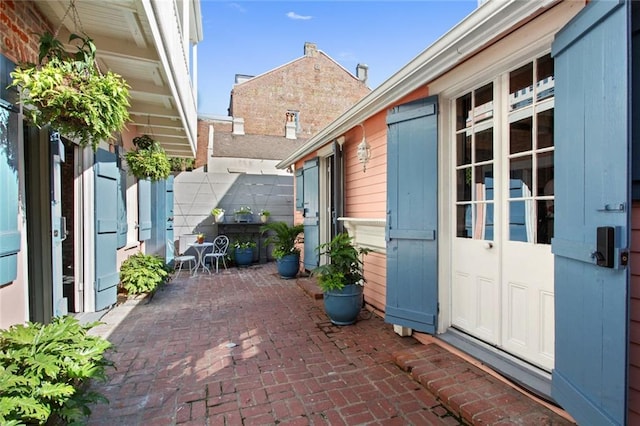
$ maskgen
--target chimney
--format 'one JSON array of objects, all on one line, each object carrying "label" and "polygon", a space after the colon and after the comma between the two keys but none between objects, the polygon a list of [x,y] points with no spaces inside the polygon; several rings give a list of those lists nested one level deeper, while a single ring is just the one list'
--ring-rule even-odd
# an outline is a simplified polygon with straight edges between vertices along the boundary
[{"label": "chimney", "polygon": [[309,42],[305,42],[304,47],[304,56],[307,57],[315,57],[318,53],[316,44],[314,43]]},{"label": "chimney", "polygon": [[233,135],[243,135],[245,134],[244,127],[244,119],[240,117],[233,117],[232,132]]},{"label": "chimney", "polygon": [[356,68],[356,77],[365,84],[367,84],[368,74],[368,65],[364,64],[358,64]]}]

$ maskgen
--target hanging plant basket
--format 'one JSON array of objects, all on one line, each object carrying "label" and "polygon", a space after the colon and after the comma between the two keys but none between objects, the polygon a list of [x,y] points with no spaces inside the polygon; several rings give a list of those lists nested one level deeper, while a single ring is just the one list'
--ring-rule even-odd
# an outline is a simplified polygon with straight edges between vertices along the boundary
[{"label": "hanging plant basket", "polygon": [[10,87],[17,87],[21,94],[21,102],[25,107],[25,113],[35,125],[41,127],[49,125],[68,138],[75,139],[83,146],[90,144],[96,151],[99,141],[114,139],[116,133],[124,129],[129,119],[129,86],[122,77],[109,71],[105,75],[98,69],[95,60],[96,49],[90,37],[71,34],[69,42],[76,42],[77,52],[73,54],[66,52],[61,42],[48,32],[40,37],[39,64],[21,64],[11,73],[12,81]]},{"label": "hanging plant basket", "polygon": [[139,179],[149,179],[153,181],[165,180],[171,173],[171,165],[168,157],[157,141],[147,135],[134,138],[133,142],[136,149],[126,153],[125,156],[129,169],[130,173]]}]

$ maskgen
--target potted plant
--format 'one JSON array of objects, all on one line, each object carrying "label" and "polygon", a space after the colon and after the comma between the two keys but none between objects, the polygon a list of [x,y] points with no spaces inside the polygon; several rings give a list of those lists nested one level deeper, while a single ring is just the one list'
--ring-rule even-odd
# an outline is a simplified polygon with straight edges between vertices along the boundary
[{"label": "potted plant", "polygon": [[250,241],[236,240],[233,245],[234,247],[234,256],[235,262],[237,266],[248,266],[252,264],[253,260],[253,249],[257,247],[257,245],[254,241]]},{"label": "potted plant", "polygon": [[236,210],[234,213],[235,222],[238,223],[249,223],[253,221],[253,213],[251,207],[247,206],[243,206]]},{"label": "potted plant", "polygon": [[205,239],[205,235],[201,233],[200,233],[198,234],[197,235],[197,241],[195,241],[199,244],[203,244]]},{"label": "potted plant", "polygon": [[221,208],[215,207],[217,208],[212,209],[211,213],[214,219],[215,224],[216,223],[223,223],[224,221],[224,216],[225,210]]},{"label": "potted plant", "polygon": [[285,222],[272,222],[261,226],[260,232],[272,232],[265,241],[266,245],[273,244],[272,256],[276,259],[278,273],[284,279],[296,278],[299,268],[300,249],[296,246],[298,236],[305,230],[302,224],[290,226]]},{"label": "potted plant", "polygon": [[159,143],[148,135],[142,135],[133,139],[133,144],[137,148],[125,154],[130,173],[139,179],[149,179],[153,181],[165,180],[171,173],[171,164],[164,150]]},{"label": "potted plant", "polygon": [[345,232],[337,235],[329,242],[320,245],[317,249],[321,255],[328,255],[329,263],[315,268],[312,272],[318,279],[318,283],[324,294],[324,300],[325,310],[333,324],[340,325],[354,324],[363,305],[363,288],[365,281],[363,273],[363,262],[361,255],[369,253],[371,249],[355,247],[350,236]]},{"label": "potted plant", "polygon": [[266,210],[264,209],[260,211],[260,219],[262,223],[264,223],[268,222],[268,220],[271,214],[269,210]]},{"label": "potted plant", "polygon": [[129,119],[129,86],[121,76],[111,72],[103,73],[99,70],[95,59],[96,47],[91,38],[71,33],[68,43],[76,43],[77,52],[71,54],[65,50],[64,45],[51,34],[47,32],[40,36],[39,64],[26,63],[20,64],[11,74],[12,80],[11,87],[17,87],[21,94],[21,103],[26,107],[25,112],[34,124],[40,127],[49,125],[68,138],[77,139],[82,147],[91,144],[95,151],[100,141],[114,139],[114,134],[122,130]]}]

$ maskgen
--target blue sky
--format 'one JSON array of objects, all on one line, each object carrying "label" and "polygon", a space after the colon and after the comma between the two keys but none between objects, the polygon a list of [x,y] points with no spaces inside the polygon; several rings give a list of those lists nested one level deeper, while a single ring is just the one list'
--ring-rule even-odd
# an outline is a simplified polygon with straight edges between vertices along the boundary
[{"label": "blue sky", "polygon": [[235,74],[258,75],[303,56],[304,42],[313,42],[322,51],[354,74],[358,63],[369,65],[368,84],[373,90],[440,37],[477,7],[477,0],[375,1],[241,1],[201,0],[204,39],[198,46],[198,113],[203,114],[226,115]]}]

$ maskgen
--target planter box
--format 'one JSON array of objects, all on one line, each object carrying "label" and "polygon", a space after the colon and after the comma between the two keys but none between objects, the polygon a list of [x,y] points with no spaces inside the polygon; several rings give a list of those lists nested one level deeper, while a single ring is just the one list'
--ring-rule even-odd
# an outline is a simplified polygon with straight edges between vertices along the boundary
[{"label": "planter box", "polygon": [[234,214],[235,222],[238,223],[252,223],[253,221],[253,214],[251,213],[236,213]]}]

